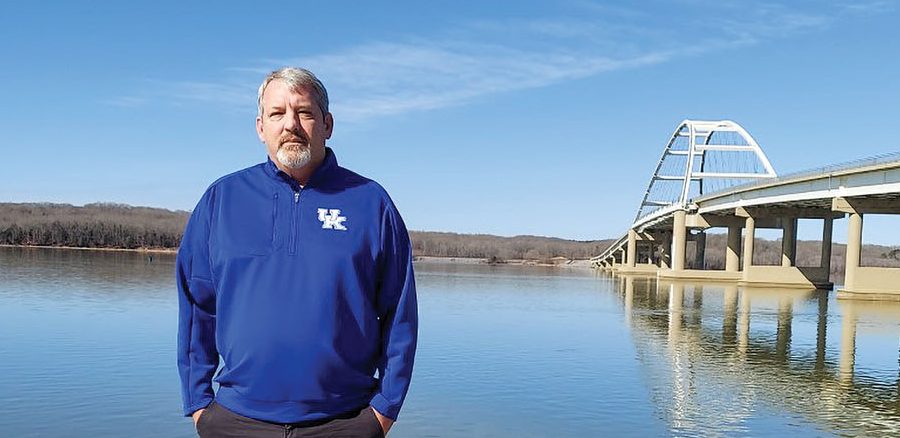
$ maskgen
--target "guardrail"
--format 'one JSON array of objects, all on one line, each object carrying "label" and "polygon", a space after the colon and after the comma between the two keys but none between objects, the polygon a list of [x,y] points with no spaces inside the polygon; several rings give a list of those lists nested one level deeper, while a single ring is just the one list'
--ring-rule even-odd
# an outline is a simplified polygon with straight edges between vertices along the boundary
[{"label": "guardrail", "polygon": [[711,193],[705,194],[693,200],[694,202],[721,195],[728,192],[742,191],[756,187],[771,185],[778,182],[782,182],[819,175],[824,175],[841,171],[896,162],[900,162],[900,152],[891,152],[846,162],[803,170],[781,175],[775,178],[735,185],[723,190]]}]

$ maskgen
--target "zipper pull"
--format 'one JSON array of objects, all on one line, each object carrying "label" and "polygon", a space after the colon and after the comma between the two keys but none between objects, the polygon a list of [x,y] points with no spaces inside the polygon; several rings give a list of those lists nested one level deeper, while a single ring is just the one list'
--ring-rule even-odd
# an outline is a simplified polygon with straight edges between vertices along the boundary
[{"label": "zipper pull", "polygon": [[294,200],[295,204],[299,202],[299,199],[300,193],[301,192],[298,191],[294,192]]}]

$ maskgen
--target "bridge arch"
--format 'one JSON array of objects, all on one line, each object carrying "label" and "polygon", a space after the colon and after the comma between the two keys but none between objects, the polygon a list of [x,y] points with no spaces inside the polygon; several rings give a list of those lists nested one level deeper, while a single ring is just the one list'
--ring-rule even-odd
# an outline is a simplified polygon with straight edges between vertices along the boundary
[{"label": "bridge arch", "polygon": [[681,122],[670,137],[654,170],[636,214],[632,228],[636,228],[658,216],[666,215],[674,209],[685,209],[693,197],[719,191],[754,180],[778,177],[762,148],[753,137],[738,123],[728,120],[712,121],[687,119]]}]

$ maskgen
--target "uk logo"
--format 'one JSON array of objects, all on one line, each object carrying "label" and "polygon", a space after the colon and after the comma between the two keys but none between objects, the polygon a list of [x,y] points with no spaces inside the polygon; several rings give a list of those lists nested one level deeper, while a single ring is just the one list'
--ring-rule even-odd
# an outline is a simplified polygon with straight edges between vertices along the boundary
[{"label": "uk logo", "polygon": [[322,224],[322,229],[330,229],[342,231],[346,231],[348,229],[342,223],[347,220],[347,217],[340,215],[341,211],[338,209],[332,209],[318,208],[318,219]]}]

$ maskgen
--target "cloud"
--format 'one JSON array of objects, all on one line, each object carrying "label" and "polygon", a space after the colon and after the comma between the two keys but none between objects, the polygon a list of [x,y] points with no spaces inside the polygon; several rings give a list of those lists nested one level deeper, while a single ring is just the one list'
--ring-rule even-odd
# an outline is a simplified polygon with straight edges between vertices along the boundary
[{"label": "cloud", "polygon": [[[253,65],[230,68],[221,74],[228,79],[177,81],[158,81],[154,88],[157,97],[164,97],[175,104],[212,103],[232,110],[253,111],[257,84],[266,72],[285,65],[302,65],[317,73],[329,87],[334,113],[344,121],[360,121],[376,117],[459,105],[496,94],[536,88],[613,71],[657,65],[678,57],[694,57],[826,28],[850,6],[817,7],[813,13],[779,3],[758,3],[748,6],[743,2],[700,0],[680,0],[673,5],[660,1],[644,4],[645,9],[606,6],[582,2],[574,3],[578,13],[550,18],[487,20],[470,21],[428,36],[409,36],[402,40],[369,42],[332,53],[281,59],[262,60]],[[856,7],[863,12],[886,8],[884,1],[872,1]],[[120,102],[148,100],[152,97],[120,98]],[[675,21],[669,14],[681,13]]]},{"label": "cloud", "polygon": [[145,97],[127,96],[121,96],[112,98],[102,101],[104,103],[108,105],[124,108],[135,108],[140,107],[146,105],[149,101],[149,99]]},{"label": "cloud", "polygon": [[896,2],[889,0],[874,0],[870,1],[856,1],[845,3],[841,5],[844,10],[851,13],[872,14],[876,14],[892,12],[896,9]]}]

